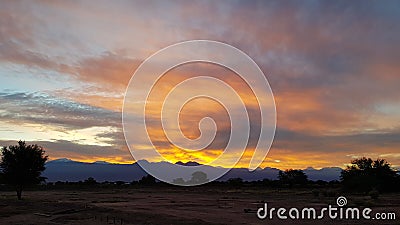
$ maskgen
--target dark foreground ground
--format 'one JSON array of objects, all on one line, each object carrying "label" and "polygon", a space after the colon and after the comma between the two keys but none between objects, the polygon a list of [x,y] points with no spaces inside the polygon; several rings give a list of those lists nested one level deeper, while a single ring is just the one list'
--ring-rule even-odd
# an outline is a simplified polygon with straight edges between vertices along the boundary
[{"label": "dark foreground ground", "polygon": [[207,187],[177,188],[173,187],[102,188],[95,187],[90,189],[80,189],[28,191],[24,192],[22,201],[17,201],[14,192],[0,192],[0,224],[94,224],[98,225],[105,224],[400,224],[400,194],[388,194],[380,195],[376,201],[367,196],[342,194],[347,197],[349,207],[369,207],[373,209],[372,215],[376,212],[395,212],[397,219],[381,221],[375,220],[333,220],[326,217],[322,220],[279,220],[275,215],[273,220],[259,220],[255,213],[258,207],[262,205],[262,201],[267,202],[269,207],[296,207],[300,209],[306,207],[320,208],[330,205],[336,206],[336,196],[324,196],[308,189],[296,190],[276,190],[244,188],[235,189],[229,188]]}]

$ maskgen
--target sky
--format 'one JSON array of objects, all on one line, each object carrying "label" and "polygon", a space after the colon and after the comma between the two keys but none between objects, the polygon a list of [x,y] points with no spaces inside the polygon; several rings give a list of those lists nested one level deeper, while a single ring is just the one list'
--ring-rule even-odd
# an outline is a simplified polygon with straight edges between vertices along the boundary
[{"label": "sky", "polygon": [[[183,41],[201,39],[220,41],[236,47],[251,57],[263,71],[274,93],[277,115],[277,126],[275,140],[261,167],[294,168],[344,166],[354,159],[362,156],[387,159],[393,166],[400,167],[400,6],[399,1],[206,1],[67,1],[44,1],[0,1],[0,146],[7,146],[22,140],[43,146],[51,159],[64,158],[87,162],[102,161],[117,163],[131,163],[135,161],[127,148],[123,133],[121,119],[123,99],[129,80],[139,65],[152,54],[165,47]],[[171,145],[163,135],[159,121],[149,125],[149,135],[164,158],[172,162],[189,160],[203,163],[219,155],[229,139],[230,124],[223,107],[209,99],[195,99],[184,106],[180,118],[182,132],[189,138],[199,137],[198,123],[204,116],[212,116],[219,129],[212,144],[202,151],[190,153]],[[149,99],[150,106],[149,115],[158,118],[157,104],[174,85],[200,72],[226,81],[239,93],[249,107],[252,123],[256,127],[259,117],[252,107],[256,101],[249,90],[234,73],[221,66],[198,64],[180,66],[166,73]],[[256,131],[250,135],[249,149],[237,166],[247,166],[257,135]],[[142,148],[139,137],[136,148]]]}]

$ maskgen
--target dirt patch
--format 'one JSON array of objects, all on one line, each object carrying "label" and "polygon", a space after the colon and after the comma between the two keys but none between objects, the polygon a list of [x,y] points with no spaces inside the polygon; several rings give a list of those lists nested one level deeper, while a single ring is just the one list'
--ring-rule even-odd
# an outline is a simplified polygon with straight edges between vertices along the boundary
[{"label": "dirt patch", "polygon": [[[25,192],[23,201],[16,201],[14,192],[2,192],[0,200],[0,224],[94,224],[98,225],[105,224],[286,224],[361,224],[399,224],[398,219],[393,221],[341,220],[332,220],[328,218],[321,220],[280,220],[276,218],[272,220],[259,220],[256,215],[257,209],[265,202],[274,207],[313,207],[317,208],[327,206],[328,204],[335,205],[335,197],[314,197],[310,191],[304,190],[299,191],[257,190],[223,190],[216,188],[203,187],[190,189],[174,188],[129,188],[98,190],[65,190],[33,191]],[[346,196],[350,206],[370,207],[375,211],[380,212],[391,211],[400,216],[400,197],[396,194],[381,195],[376,201],[364,196]]]}]

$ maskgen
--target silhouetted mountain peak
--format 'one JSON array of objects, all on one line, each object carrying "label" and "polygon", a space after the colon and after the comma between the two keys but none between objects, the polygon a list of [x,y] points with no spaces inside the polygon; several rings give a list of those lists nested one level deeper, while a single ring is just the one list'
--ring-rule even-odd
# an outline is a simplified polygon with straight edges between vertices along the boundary
[{"label": "silhouetted mountain peak", "polygon": [[57,159],[49,161],[48,162],[48,163],[52,162],[50,163],[61,163],[76,162],[72,160],[67,158],[60,158],[58,159]]},{"label": "silhouetted mountain peak", "polygon": [[[46,163],[46,169],[43,174],[50,181],[75,181],[84,180],[89,177],[93,177],[98,181],[114,181],[118,180],[125,181],[139,180],[147,174],[141,167],[140,165],[152,166],[152,168],[160,169],[172,172],[174,164],[165,161],[157,162],[149,162],[144,159],[132,164],[116,164],[104,162],[85,163],[64,158],[61,159],[57,159]],[[222,177],[217,180],[224,181],[228,180],[231,178],[241,178],[246,181],[251,181],[267,179],[274,180],[278,178],[279,169],[275,168],[266,167],[262,169],[257,168],[256,170],[250,172],[247,168],[234,168],[229,171]],[[337,180],[340,178],[340,173],[343,169],[336,167],[328,167],[330,168],[314,169],[308,168],[303,170],[310,180],[322,180],[326,181]],[[184,162],[175,162],[175,165],[190,166],[198,166],[202,164],[192,161]],[[202,168],[209,172],[221,169],[221,167],[204,166],[206,167]]]},{"label": "silhouetted mountain peak", "polygon": [[185,163],[184,163],[180,161],[179,161],[174,164],[185,166],[197,166],[202,165],[194,161],[189,161]]},{"label": "silhouetted mountain peak", "polygon": [[96,161],[92,163],[96,164],[111,164],[111,163],[104,161]]},{"label": "silhouetted mountain peak", "polygon": [[304,169],[304,171],[311,170],[317,170],[315,168],[311,167],[306,167],[308,168]]},{"label": "silhouetted mountain peak", "polygon": [[139,160],[133,164],[137,163],[142,164],[140,163],[146,164],[150,163],[146,160],[144,159],[140,159],[142,160]]}]

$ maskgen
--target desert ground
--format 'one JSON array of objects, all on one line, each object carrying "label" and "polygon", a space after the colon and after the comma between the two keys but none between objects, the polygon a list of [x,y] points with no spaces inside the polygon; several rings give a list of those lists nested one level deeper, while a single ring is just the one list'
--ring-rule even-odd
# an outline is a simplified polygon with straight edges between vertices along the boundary
[{"label": "desert ground", "polygon": [[[400,224],[400,219],[382,221],[372,220],[332,220],[326,217],[322,220],[281,220],[277,218],[261,220],[256,217],[256,210],[266,201],[270,207],[296,207],[300,208],[309,207],[321,208],[330,204],[336,206],[336,197],[317,194],[315,190],[301,189],[292,190],[282,189],[253,188],[243,187],[239,188],[213,187],[128,187],[110,188],[92,187],[94,188],[51,190],[24,191],[22,201],[16,200],[15,192],[7,191],[0,192],[0,224],[89,224],[99,225],[104,224]],[[371,207],[374,212],[395,212],[398,218],[400,214],[400,196],[396,194],[385,194],[376,199],[372,199],[368,196],[358,195],[346,195],[349,206]]]}]

